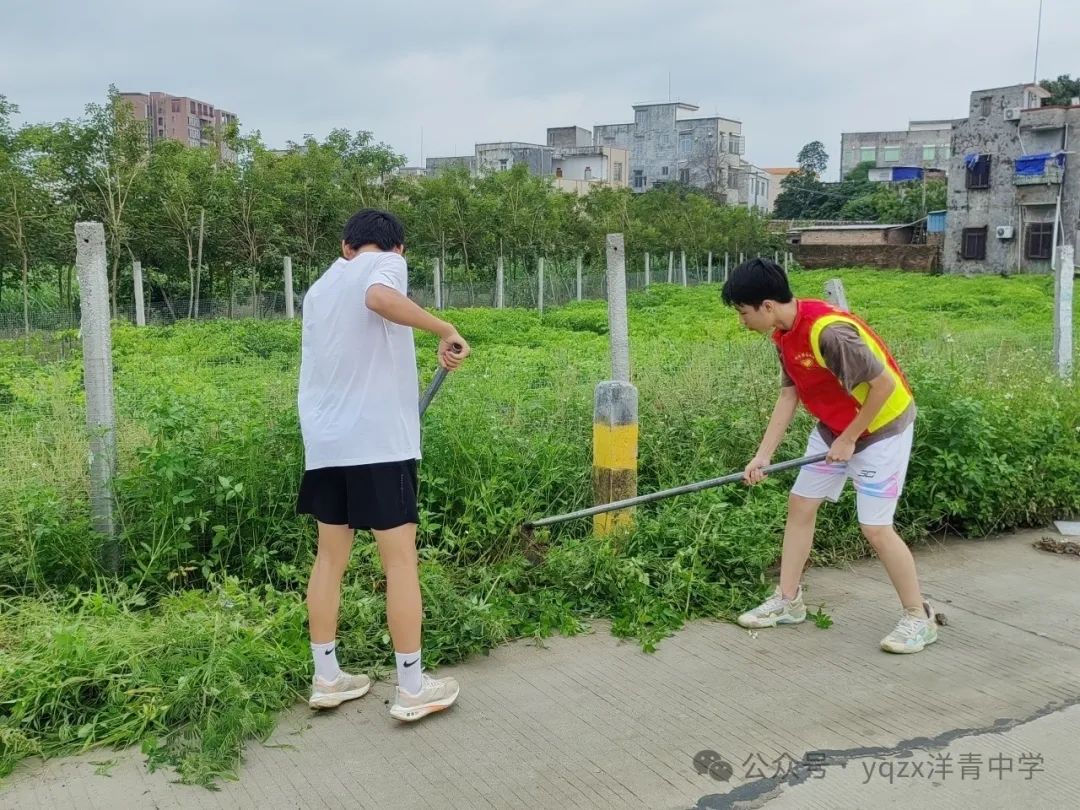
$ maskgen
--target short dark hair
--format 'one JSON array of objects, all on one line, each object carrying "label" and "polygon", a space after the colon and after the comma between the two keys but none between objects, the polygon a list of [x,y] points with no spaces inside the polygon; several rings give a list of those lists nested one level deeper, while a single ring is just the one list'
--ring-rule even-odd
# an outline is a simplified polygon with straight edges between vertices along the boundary
[{"label": "short dark hair", "polygon": [[772,260],[756,258],[744,262],[735,268],[724,285],[721,294],[724,304],[732,307],[751,306],[757,310],[765,300],[771,300],[781,303],[789,303],[793,298],[787,276],[782,267]]},{"label": "short dark hair", "polygon": [[376,245],[380,250],[389,251],[404,245],[404,230],[399,220],[387,211],[375,209],[361,209],[350,218],[343,229],[343,241],[355,250],[367,245]]}]

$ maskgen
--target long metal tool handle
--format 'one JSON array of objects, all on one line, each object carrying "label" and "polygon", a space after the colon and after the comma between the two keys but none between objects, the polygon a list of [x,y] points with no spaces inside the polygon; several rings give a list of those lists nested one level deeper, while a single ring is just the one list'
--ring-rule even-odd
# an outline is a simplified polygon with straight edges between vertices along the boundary
[{"label": "long metal tool handle", "polygon": [[[420,399],[419,406],[419,414],[422,417],[447,376],[449,371],[440,364],[432,380]],[[459,344],[455,343],[452,347],[455,354],[460,352],[463,347]]]},{"label": "long metal tool handle", "polygon": [[[742,481],[744,477],[743,471],[725,476],[609,503],[561,515],[546,518],[526,523],[525,528],[536,528],[597,515],[676,496],[700,491]],[[826,453],[781,462],[761,468],[766,475],[825,461]]]},{"label": "long metal tool handle", "polygon": [[437,370],[432,380],[420,399],[419,406],[419,411],[421,418],[444,381],[448,373],[447,369],[440,365]]}]

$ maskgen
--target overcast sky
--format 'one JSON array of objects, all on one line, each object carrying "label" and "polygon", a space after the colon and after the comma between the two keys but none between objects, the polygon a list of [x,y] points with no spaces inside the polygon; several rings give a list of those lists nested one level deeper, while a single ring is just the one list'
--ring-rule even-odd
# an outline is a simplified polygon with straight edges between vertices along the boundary
[{"label": "overcast sky", "polygon": [[[508,0],[367,2],[252,0],[94,0],[4,0],[0,33],[0,92],[21,107],[21,121],[49,121],[78,116],[87,102],[102,99],[110,82],[127,91],[161,91],[198,98],[239,115],[244,131],[260,130],[268,146],[279,147],[308,133],[321,137],[334,128],[367,129],[418,165],[422,155],[470,154],[475,142],[506,140],[545,142],[547,126],[630,122],[634,103],[666,100],[671,98],[697,104],[701,115],[717,114],[743,121],[748,160],[763,167],[792,165],[801,145],[819,138],[833,157],[830,173],[835,176],[841,131],[904,128],[909,119],[963,116],[970,90],[1026,82],[1033,77],[1038,0],[670,0],[646,2],[635,0]],[[1045,0],[1038,77],[1080,73],[1080,11],[1077,0]]]}]

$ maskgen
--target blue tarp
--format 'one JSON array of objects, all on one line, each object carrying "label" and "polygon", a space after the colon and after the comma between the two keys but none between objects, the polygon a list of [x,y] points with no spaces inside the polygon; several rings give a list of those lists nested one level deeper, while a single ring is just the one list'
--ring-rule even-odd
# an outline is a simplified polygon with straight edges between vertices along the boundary
[{"label": "blue tarp", "polygon": [[964,162],[967,169],[974,169],[976,165],[979,161],[982,155],[977,154],[969,154],[964,156]]},{"label": "blue tarp", "polygon": [[922,179],[923,171],[920,167],[893,167],[892,172],[892,178],[893,182],[899,182]]},{"label": "blue tarp", "polygon": [[927,222],[927,231],[930,233],[941,233],[945,231],[946,217],[946,211],[932,211],[928,213]]},{"label": "blue tarp", "polygon": [[1059,167],[1063,167],[1065,162],[1065,152],[1052,153],[1048,152],[1022,156],[1015,161],[1015,170],[1017,175],[1026,176],[1039,176],[1044,174],[1046,165],[1052,159]]}]

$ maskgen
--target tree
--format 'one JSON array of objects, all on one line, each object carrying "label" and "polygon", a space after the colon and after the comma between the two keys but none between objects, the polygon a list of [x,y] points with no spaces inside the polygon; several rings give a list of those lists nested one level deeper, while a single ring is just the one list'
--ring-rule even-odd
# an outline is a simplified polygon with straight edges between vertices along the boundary
[{"label": "tree", "polygon": [[[210,148],[190,148],[167,139],[155,145],[147,175],[146,205],[140,207],[139,231],[148,237],[144,242],[163,241],[171,254],[166,259],[172,259],[178,253],[183,257],[187,268],[188,317],[197,316],[202,285],[203,249],[206,239],[208,210],[210,229],[214,227],[222,191],[217,179],[220,174],[217,155]],[[145,244],[146,251],[160,254],[162,245]]]},{"label": "tree", "polygon": [[16,133],[11,130],[8,117],[18,109],[0,95],[0,242],[6,250],[16,256],[20,266],[24,329],[27,334],[30,330],[30,304],[31,272],[33,265],[57,258],[56,248],[62,238],[58,232],[66,220],[67,208],[53,200],[49,186],[35,159],[35,127],[25,127]]},{"label": "tree", "polygon": [[817,177],[824,173],[828,165],[829,156],[822,142],[815,140],[805,145],[798,154],[797,161],[799,166],[804,172],[812,173]]},{"label": "tree", "polygon": [[149,146],[146,123],[135,119],[133,105],[120,96],[115,86],[110,86],[106,104],[87,104],[85,118],[76,122],[66,121],[54,126],[48,150],[59,169],[65,196],[75,204],[78,216],[102,221],[104,227],[108,252],[111,260],[111,300],[114,317],[118,310],[120,259],[132,236],[132,203],[142,190],[139,186],[149,163]]},{"label": "tree", "polygon": [[818,219],[818,212],[827,194],[824,184],[820,181],[815,173],[801,168],[781,179],[781,190],[775,202],[774,216],[779,219]]},{"label": "tree", "polygon": [[[230,259],[249,270],[251,277],[253,309],[257,301],[259,269],[267,255],[280,247],[283,240],[281,227],[278,158],[266,150],[257,131],[252,137],[238,141],[238,163],[227,169],[228,175],[226,209],[227,213],[226,224]],[[228,316],[232,316],[234,277],[231,261],[228,276]]]},{"label": "tree", "polygon": [[1044,80],[1040,82],[1041,86],[1052,93],[1051,97],[1044,100],[1044,105],[1068,105],[1073,104],[1072,99],[1080,97],[1080,75],[1075,80],[1067,73],[1054,80]]}]

